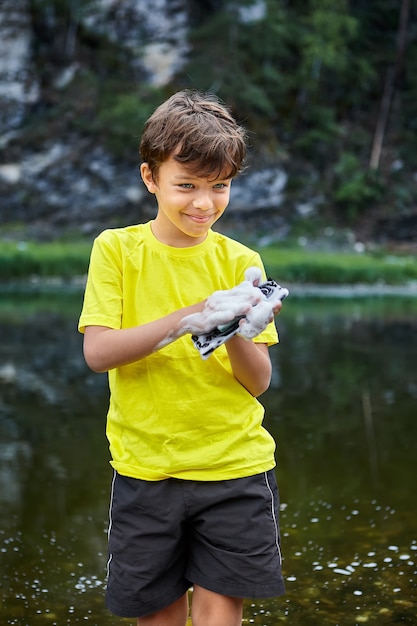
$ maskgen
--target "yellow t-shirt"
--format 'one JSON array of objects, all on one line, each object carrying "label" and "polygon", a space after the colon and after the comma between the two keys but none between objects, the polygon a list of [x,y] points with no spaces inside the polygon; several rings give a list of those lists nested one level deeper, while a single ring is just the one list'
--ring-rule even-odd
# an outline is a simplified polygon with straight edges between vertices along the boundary
[{"label": "yellow t-shirt", "polygon": [[[262,405],[234,378],[224,344],[207,359],[203,360],[188,334],[160,350],[136,362],[109,371],[110,402],[107,420],[107,431],[112,459],[111,464],[122,475],[148,480],[157,480],[173,477],[196,480],[222,480],[252,475],[275,467],[273,438],[262,426],[264,411]],[[243,280],[245,269],[254,265],[263,268],[259,255],[245,246],[221,234],[210,231],[205,241],[192,247],[178,248],[162,244],[152,234],[151,225],[147,223],[129,227],[104,231],[94,242],[79,327],[80,333],[89,325],[107,326],[114,329],[125,328],[146,323],[204,299],[216,290],[232,288]],[[277,342],[276,326],[272,323],[255,340],[270,345]]]}]

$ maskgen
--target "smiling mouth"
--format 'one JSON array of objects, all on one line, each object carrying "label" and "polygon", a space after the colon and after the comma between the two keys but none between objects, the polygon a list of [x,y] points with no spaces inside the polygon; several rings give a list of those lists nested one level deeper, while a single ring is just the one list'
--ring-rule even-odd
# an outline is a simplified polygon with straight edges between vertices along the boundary
[{"label": "smiling mouth", "polygon": [[186,214],[188,218],[195,222],[200,223],[205,223],[211,220],[213,216],[211,214],[209,215],[200,215]]}]

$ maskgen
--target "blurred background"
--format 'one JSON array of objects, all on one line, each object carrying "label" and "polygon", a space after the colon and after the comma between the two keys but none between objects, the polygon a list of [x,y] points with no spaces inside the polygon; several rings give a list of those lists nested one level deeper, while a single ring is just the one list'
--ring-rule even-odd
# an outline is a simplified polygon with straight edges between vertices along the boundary
[{"label": "blurred background", "polygon": [[331,227],[354,241],[391,243],[402,247],[415,244],[417,180],[417,4],[408,0],[155,0],[150,3],[144,0],[1,0],[0,13],[0,235],[48,240],[66,235],[91,237],[105,226],[130,224],[150,217],[155,209],[138,178],[138,145],[143,123],[155,106],[179,88],[209,89],[223,98],[250,133],[249,173],[236,182],[226,226],[265,231],[273,242],[299,236],[320,237],[327,227],[326,238],[332,240]]},{"label": "blurred background", "polygon": [[[277,441],[277,476],[281,500],[280,522],[286,595],[277,599],[245,601],[244,625],[269,626],[341,626],[417,624],[417,499],[414,492],[417,467],[417,365],[416,298],[297,298],[291,293],[277,321],[281,344],[272,347],[273,379],[270,389],[260,399],[266,410],[265,425]],[[94,626],[135,626],[135,620],[118,619],[108,612],[104,603],[109,495],[112,475],[105,432],[105,419],[108,403],[107,377],[90,372],[83,361],[81,336],[76,331],[82,293],[52,292],[1,295],[0,302],[0,624],[19,626],[57,626],[87,624]]]},{"label": "blurred background", "polygon": [[156,206],[139,179],[138,146],[143,123],[155,107],[174,92],[185,87],[213,91],[225,101],[250,132],[249,170],[233,183],[232,201],[218,228],[260,249],[269,273],[291,289],[277,323],[281,343],[271,349],[273,381],[261,400],[266,410],[265,425],[277,440],[277,475],[281,498],[281,526],[287,596],[266,601],[245,601],[244,624],[306,626],[417,625],[417,502],[414,482],[417,469],[417,263],[417,3],[410,0],[8,0],[0,1],[0,623],[17,626],[134,625],[134,620],[118,620],[104,608],[107,518],[111,471],[104,424],[108,401],[107,377],[87,370],[77,327],[91,242],[102,229],[152,219]]}]

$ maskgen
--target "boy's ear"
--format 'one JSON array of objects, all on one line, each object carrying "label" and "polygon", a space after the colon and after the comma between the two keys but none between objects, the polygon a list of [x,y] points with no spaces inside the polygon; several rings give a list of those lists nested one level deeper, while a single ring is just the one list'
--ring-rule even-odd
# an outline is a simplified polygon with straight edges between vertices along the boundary
[{"label": "boy's ear", "polygon": [[147,163],[146,162],[141,164],[140,169],[141,176],[144,183],[150,193],[155,193],[155,192],[157,188],[155,183],[153,177],[152,173]]}]

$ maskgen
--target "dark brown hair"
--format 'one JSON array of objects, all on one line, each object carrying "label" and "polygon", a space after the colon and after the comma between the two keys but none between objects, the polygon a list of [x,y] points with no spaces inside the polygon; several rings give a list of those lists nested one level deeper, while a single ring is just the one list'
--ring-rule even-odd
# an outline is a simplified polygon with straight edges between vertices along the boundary
[{"label": "dark brown hair", "polygon": [[238,124],[224,103],[213,94],[188,90],[177,92],[158,107],[146,122],[140,145],[140,153],[143,161],[147,163],[156,181],[159,166],[171,156],[185,167],[192,174],[214,179],[219,178],[233,178],[241,171],[246,153],[246,133],[244,128]]}]

